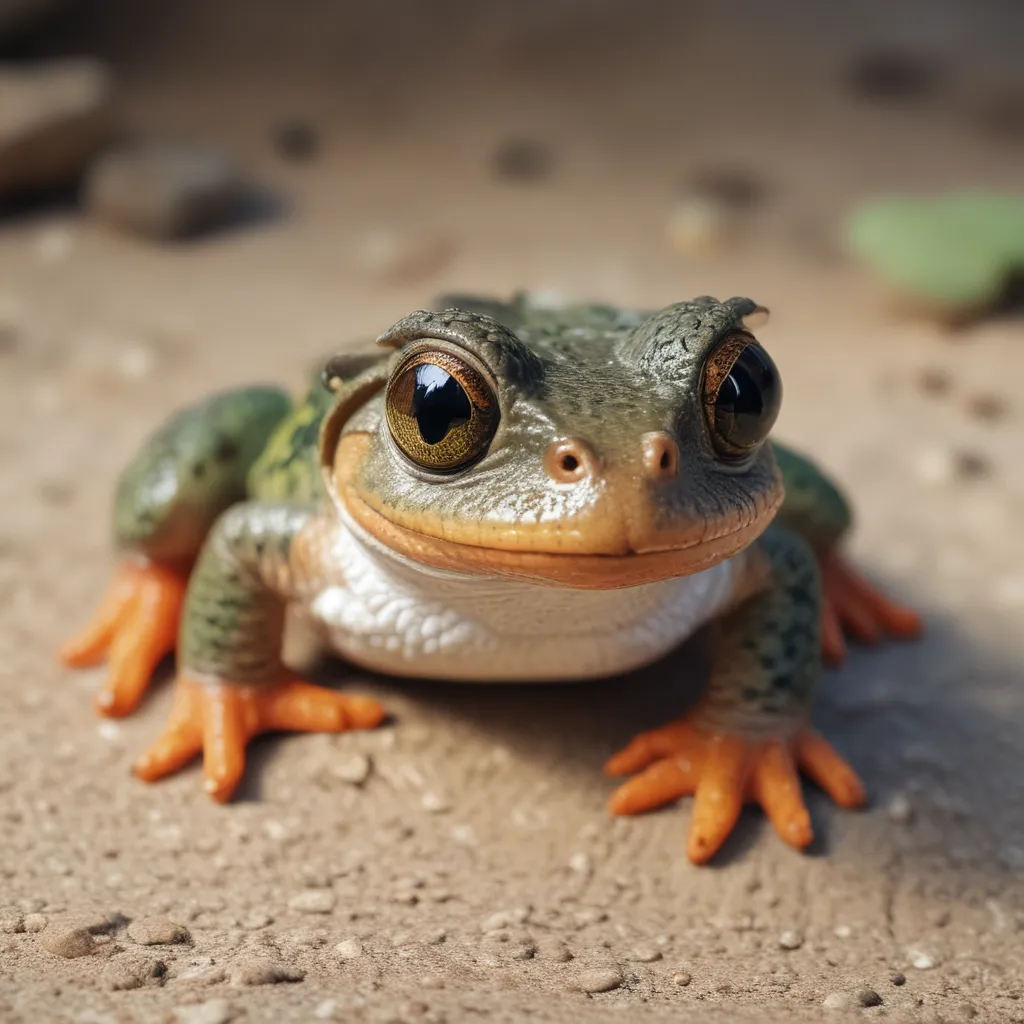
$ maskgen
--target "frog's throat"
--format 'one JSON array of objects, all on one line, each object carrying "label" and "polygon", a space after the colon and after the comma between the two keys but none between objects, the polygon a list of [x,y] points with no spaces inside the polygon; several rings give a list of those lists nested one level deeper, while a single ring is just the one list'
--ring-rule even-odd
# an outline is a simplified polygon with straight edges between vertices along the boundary
[{"label": "frog's throat", "polygon": [[730,558],[749,546],[766,529],[782,499],[781,484],[768,496],[760,513],[751,520],[711,536],[705,532],[670,548],[620,554],[562,553],[493,547],[443,538],[393,522],[364,499],[354,481],[356,467],[367,454],[369,435],[354,432],[344,436],[336,449],[333,472],[327,481],[331,497],[358,526],[388,548],[412,560],[439,569],[488,575],[503,575],[577,589],[614,589],[636,586],[665,579],[695,574]]}]

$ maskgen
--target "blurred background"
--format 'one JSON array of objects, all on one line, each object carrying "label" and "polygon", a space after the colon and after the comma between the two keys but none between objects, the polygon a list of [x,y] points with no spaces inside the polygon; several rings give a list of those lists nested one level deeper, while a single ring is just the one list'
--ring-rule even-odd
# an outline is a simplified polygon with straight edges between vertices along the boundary
[{"label": "blurred background", "polygon": [[[356,789],[321,780],[326,752],[308,737],[268,746],[257,772],[261,799],[230,812],[251,823],[253,844],[222,840],[246,872],[232,876],[213,857],[188,858],[197,832],[222,836],[220,811],[195,801],[196,777],[144,791],[125,771],[166,714],[166,689],[140,715],[98,732],[88,702],[95,678],[74,682],[52,667],[52,650],[100,593],[112,561],[108,506],[115,477],[130,454],[169,411],[219,387],[268,378],[300,385],[324,355],[377,334],[445,290],[506,295],[518,289],[653,309],[684,298],[745,294],[771,309],[760,336],[779,364],[786,388],[780,435],[816,454],[850,491],[858,511],[854,558],[892,594],[924,611],[930,627],[922,644],[857,655],[825,687],[819,717],[862,772],[875,809],[860,817],[812,804],[829,856],[800,858],[781,850],[761,821],[718,875],[687,871],[678,853],[686,821],[684,808],[611,833],[598,765],[630,726],[645,727],[659,686],[627,714],[613,689],[595,691],[577,721],[578,691],[457,695],[438,687],[387,695],[404,728],[421,729],[409,748],[372,747],[375,764],[417,757],[429,784],[458,796],[454,816],[424,816],[414,788],[368,787],[352,841],[412,821],[419,846],[394,840],[371,870],[370,893],[388,892],[395,872],[449,861],[475,891],[428,911],[455,935],[511,900],[544,900],[537,878],[561,878],[580,849],[599,866],[587,899],[597,903],[611,862],[632,881],[634,867],[659,876],[643,883],[622,919],[648,937],[687,935],[664,948],[665,979],[687,957],[698,995],[756,1009],[775,999],[791,1014],[869,979],[887,1007],[1021,1020],[1008,994],[1024,990],[1024,965],[1008,936],[1024,925],[1024,790],[1018,740],[1024,727],[1024,319],[1013,288],[1024,262],[1024,7],[1018,0],[0,0],[0,789],[21,816],[0,861],[13,896],[41,907],[72,905],[83,894],[121,906],[186,914],[173,897],[154,896],[150,873],[217,892],[229,908],[195,912],[200,942],[240,945],[238,923],[270,909],[289,928],[276,836],[301,835],[302,857],[331,871],[335,836],[302,830],[332,820]],[[804,979],[774,987],[776,934],[797,924],[816,940],[790,959]],[[464,784],[498,741],[511,765],[478,787]],[[727,914],[756,924],[700,936],[684,931]],[[595,948],[626,935],[594,916],[587,929]],[[117,836],[116,883],[100,831]],[[394,984],[413,985],[412,964],[392,966]],[[30,980],[6,989],[0,976],[0,1012]],[[38,758],[39,749],[72,751],[60,764]],[[533,982],[503,981],[526,1002]],[[294,822],[296,788],[311,811]],[[174,826],[185,853],[158,835]]]}]

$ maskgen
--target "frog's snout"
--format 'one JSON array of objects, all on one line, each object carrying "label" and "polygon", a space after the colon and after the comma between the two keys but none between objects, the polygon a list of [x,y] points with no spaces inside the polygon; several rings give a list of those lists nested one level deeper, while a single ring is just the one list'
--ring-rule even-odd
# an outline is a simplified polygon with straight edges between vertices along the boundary
[{"label": "frog's snout", "polygon": [[[591,446],[579,438],[552,442],[545,454],[544,467],[549,477],[557,483],[572,483],[595,477],[599,470],[599,460]],[[680,464],[680,453],[677,443],[666,431],[656,431],[643,434],[640,440],[640,465],[643,476],[654,483],[672,480],[678,476]]]}]

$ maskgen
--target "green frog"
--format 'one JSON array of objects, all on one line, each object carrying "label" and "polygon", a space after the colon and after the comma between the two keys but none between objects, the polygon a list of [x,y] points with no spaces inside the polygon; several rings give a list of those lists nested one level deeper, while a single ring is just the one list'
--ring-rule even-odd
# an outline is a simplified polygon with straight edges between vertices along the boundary
[{"label": "green frog", "polygon": [[119,480],[114,519],[121,565],[92,623],[60,652],[68,666],[110,665],[96,704],[102,715],[125,716],[137,706],[160,659],[177,651],[174,703],[164,732],[133,766],[139,779],[157,781],[202,754],[206,792],[217,801],[229,801],[243,775],[247,741],[266,730],[338,731],[376,727],[386,716],[379,702],[298,679],[280,660],[286,608],[294,605],[316,624],[330,649],[355,666],[398,676],[486,682],[586,680],[624,673],[661,658],[706,624],[713,665],[698,703],[677,720],[637,737],[604,765],[610,776],[627,776],[610,797],[613,814],[634,814],[694,795],[686,854],[697,864],[713,858],[749,800],[760,804],[785,842],[802,849],[813,840],[798,773],[803,771],[844,808],[862,805],[866,793],[855,771],[808,722],[821,662],[842,659],[847,635],[866,642],[918,634],[919,616],[885,598],[843,559],[840,546],[850,524],[849,507],[835,485],[807,459],[769,438],[782,401],[779,371],[752,331],[766,312],[749,299],[697,298],[651,313],[590,304],[551,306],[522,293],[508,302],[456,295],[398,321],[370,349],[332,357],[297,407],[277,388],[253,387],[214,396],[176,415],[150,438]]}]

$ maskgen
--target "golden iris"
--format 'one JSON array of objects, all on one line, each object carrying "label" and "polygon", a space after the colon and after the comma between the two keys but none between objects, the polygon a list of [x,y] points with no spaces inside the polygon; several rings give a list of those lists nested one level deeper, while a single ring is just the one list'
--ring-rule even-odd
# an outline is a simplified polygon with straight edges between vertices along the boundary
[{"label": "golden iris", "polygon": [[465,361],[446,351],[427,350],[413,354],[397,368],[388,386],[385,398],[386,421],[394,442],[409,459],[421,467],[438,472],[451,472],[464,467],[483,456],[494,434],[499,420],[499,407],[492,388],[482,374]]}]

